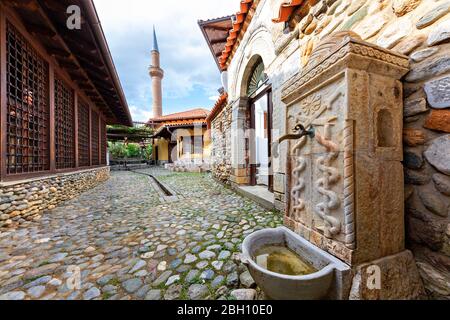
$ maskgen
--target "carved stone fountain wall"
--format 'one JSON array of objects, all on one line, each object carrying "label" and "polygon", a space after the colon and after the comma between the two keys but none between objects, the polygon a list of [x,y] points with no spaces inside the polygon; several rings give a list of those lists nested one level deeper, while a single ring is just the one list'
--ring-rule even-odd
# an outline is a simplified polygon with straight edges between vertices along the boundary
[{"label": "carved stone fountain wall", "polygon": [[[287,116],[288,132],[292,132],[298,123],[316,132],[314,138],[308,137],[290,141],[287,174],[288,202],[285,219],[286,225],[315,245],[339,258],[355,268],[357,274],[361,264],[389,257],[388,269],[397,268],[397,273],[408,272],[413,279],[413,289],[406,293],[386,293],[390,297],[418,296],[422,289],[418,273],[411,254],[405,250],[404,195],[402,131],[403,127],[403,87],[399,79],[408,72],[409,61],[406,57],[362,41],[355,33],[341,32],[331,36],[318,45],[304,71],[292,78],[283,88],[283,100],[287,106]],[[363,295],[364,288],[354,281],[354,295]],[[384,281],[389,286],[389,275],[385,275]]]}]

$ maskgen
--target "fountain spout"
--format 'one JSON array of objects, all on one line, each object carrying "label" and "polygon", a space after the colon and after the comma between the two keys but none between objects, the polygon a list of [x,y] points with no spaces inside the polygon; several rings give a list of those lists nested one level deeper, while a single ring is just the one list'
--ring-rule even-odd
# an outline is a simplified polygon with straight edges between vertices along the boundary
[{"label": "fountain spout", "polygon": [[294,129],[294,132],[298,132],[299,133],[287,134],[281,137],[276,141],[272,144],[272,155],[276,158],[280,157],[278,152],[279,146],[283,141],[290,140],[297,140],[302,138],[306,136],[313,138],[315,137],[315,130],[313,126],[310,130],[306,130],[306,129],[302,124],[298,124]]}]

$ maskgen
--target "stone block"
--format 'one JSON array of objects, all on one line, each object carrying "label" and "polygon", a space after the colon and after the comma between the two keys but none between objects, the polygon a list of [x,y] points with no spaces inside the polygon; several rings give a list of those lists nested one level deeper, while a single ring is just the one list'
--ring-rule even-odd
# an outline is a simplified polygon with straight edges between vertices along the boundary
[{"label": "stone block", "polygon": [[350,300],[414,300],[424,298],[426,295],[422,281],[412,254],[410,251],[404,251],[398,254],[390,256],[368,263],[357,266],[354,271],[355,274],[350,294]]},{"label": "stone block", "polygon": [[449,109],[446,109],[442,110],[433,110],[427,118],[424,127],[428,129],[434,130],[447,133],[450,133],[450,111]]}]

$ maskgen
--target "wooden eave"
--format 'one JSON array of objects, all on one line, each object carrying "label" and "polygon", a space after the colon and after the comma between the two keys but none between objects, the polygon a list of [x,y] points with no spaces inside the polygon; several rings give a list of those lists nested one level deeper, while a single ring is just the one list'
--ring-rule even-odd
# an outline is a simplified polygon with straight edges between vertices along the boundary
[{"label": "wooden eave", "polygon": [[[2,2],[15,11],[21,20],[28,32],[35,36],[48,52],[79,86],[104,114],[108,124],[120,124],[132,127],[132,120],[119,78],[116,70],[96,11],[92,0],[10,0]],[[77,5],[81,8],[82,24],[80,30],[69,30],[66,25],[68,16],[66,12],[69,5]]]}]

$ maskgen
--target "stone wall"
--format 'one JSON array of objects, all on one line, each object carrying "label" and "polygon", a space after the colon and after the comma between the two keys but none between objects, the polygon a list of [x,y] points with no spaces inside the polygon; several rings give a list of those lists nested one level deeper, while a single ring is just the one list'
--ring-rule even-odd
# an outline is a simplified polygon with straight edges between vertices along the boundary
[{"label": "stone wall", "polygon": [[[411,72],[404,78],[404,129],[407,232],[408,247],[413,250],[419,268],[429,294],[435,298],[450,298],[450,224],[449,216],[450,192],[450,0],[309,0],[302,11],[296,14],[290,23],[291,31],[286,33],[284,23],[273,23],[271,19],[278,15],[281,0],[261,0],[254,16],[229,65],[229,103],[239,108],[237,101],[245,99],[245,87],[249,71],[256,56],[260,56],[263,60],[273,91],[274,116],[273,121],[274,139],[286,133],[286,107],[281,101],[281,87],[291,76],[306,67],[313,50],[323,38],[334,32],[349,30],[356,32],[366,41],[408,56],[411,62]],[[284,194],[287,152],[285,144],[280,147],[280,157],[274,160],[275,194]],[[232,163],[238,160],[243,146],[237,135],[232,137]],[[283,204],[284,199],[280,196],[277,207]],[[238,123],[238,118],[233,117],[232,121]]]},{"label": "stone wall", "polygon": [[50,210],[54,208],[61,202],[74,198],[83,192],[96,186],[100,183],[109,179],[110,171],[109,166],[100,168],[92,169],[70,173],[16,182],[0,183],[0,233],[2,228],[7,228],[16,227],[30,221],[38,221],[45,210]]},{"label": "stone wall", "polygon": [[213,176],[221,182],[228,183],[231,172],[231,128],[232,110],[230,105],[226,105],[222,111],[216,116],[212,122],[211,129],[211,134],[213,146],[211,152],[211,163]]}]

